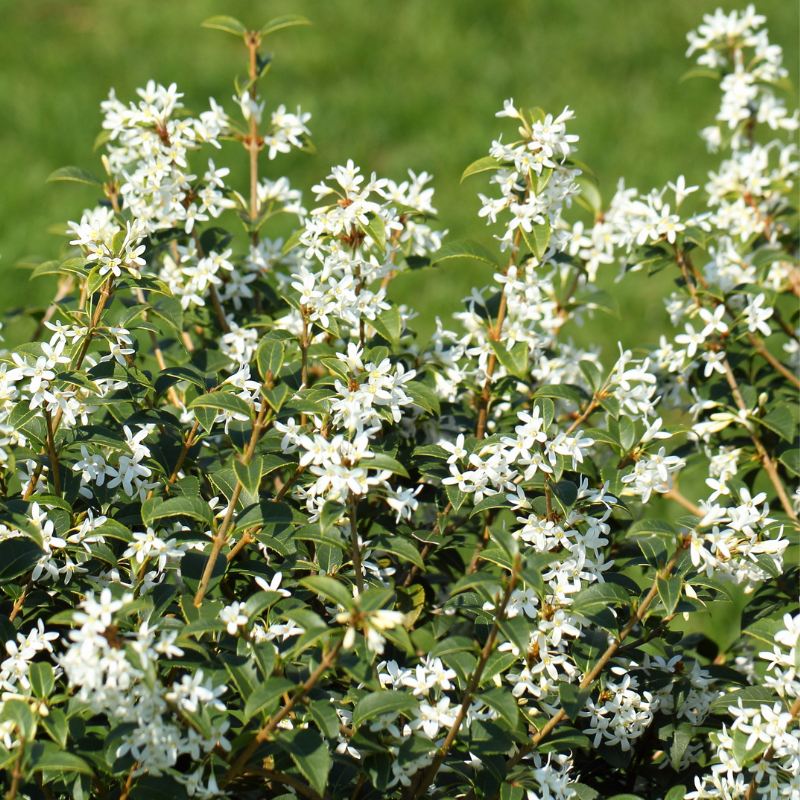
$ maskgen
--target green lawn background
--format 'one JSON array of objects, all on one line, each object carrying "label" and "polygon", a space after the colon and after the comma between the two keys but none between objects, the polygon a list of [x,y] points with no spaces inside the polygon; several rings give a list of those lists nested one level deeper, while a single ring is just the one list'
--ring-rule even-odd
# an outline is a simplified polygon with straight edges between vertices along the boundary
[{"label": "green lawn background", "polygon": [[[492,230],[479,221],[477,191],[487,191],[481,176],[459,185],[464,166],[485,154],[493,138],[504,131],[508,141],[514,127],[493,117],[505,98],[558,113],[568,104],[578,115],[570,130],[581,135],[578,157],[592,167],[607,200],[620,177],[644,191],[685,174],[689,184],[702,183],[718,158],[707,154],[697,131],[712,122],[720,101],[716,83],[702,79],[678,83],[691,64],[685,57],[686,33],[719,5],[707,0],[232,0],[207,0],[0,0],[0,313],[45,305],[55,286],[48,278],[28,283],[29,273],[14,266],[28,256],[56,258],[64,240],[46,230],[78,217],[96,199],[91,188],[75,184],[44,182],[52,171],[67,164],[102,171],[92,144],[100,128],[100,103],[113,85],[121,101],[135,100],[135,89],[151,78],[166,84],[176,81],[190,110],[203,111],[211,94],[232,114],[233,74],[246,72],[244,45],[232,35],[200,28],[201,21],[215,14],[231,14],[253,28],[282,13],[304,13],[314,26],[279,31],[266,45],[276,59],[261,89],[269,111],[281,103],[313,112],[311,128],[318,155],[295,153],[262,163],[263,175],[288,175],[312,206],[310,187],[329,172],[330,166],[352,158],[366,171],[402,180],[408,168],[433,172],[441,224],[453,238],[474,238],[492,247]],[[617,267],[608,267],[599,282],[617,293],[622,314],[583,328],[564,329],[581,344],[599,343],[611,362],[619,339],[628,348],[653,343],[668,327],[661,299],[673,276],[663,273],[651,280],[637,274],[614,286]],[[444,267],[401,276],[392,286],[392,296],[419,310],[418,330],[428,336],[436,313],[447,323],[473,284],[489,284],[491,275],[473,262],[450,262]],[[784,47],[786,65],[796,85],[800,15],[796,2],[761,0],[756,8],[767,16],[772,40]],[[232,183],[246,191],[247,159],[237,142],[209,155],[233,168]],[[7,345],[21,341],[33,325],[23,318],[6,328]],[[713,636],[724,643],[736,633],[722,625]],[[746,5],[723,2],[726,11]]]}]

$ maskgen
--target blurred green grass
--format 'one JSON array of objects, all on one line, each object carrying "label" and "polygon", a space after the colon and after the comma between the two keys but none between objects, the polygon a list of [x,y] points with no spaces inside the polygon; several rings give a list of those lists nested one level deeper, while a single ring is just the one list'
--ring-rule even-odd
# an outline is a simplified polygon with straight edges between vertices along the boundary
[{"label": "blurred green grass", "polygon": [[[283,30],[270,40],[276,59],[262,89],[268,109],[299,104],[313,113],[311,125],[317,156],[295,153],[261,165],[265,175],[287,174],[312,203],[309,190],[334,165],[352,157],[365,170],[402,180],[408,168],[433,172],[440,223],[455,238],[475,238],[491,246],[491,231],[477,217],[477,192],[486,190],[480,178],[459,186],[462,168],[485,153],[492,139],[510,126],[493,117],[505,98],[559,112],[568,104],[578,115],[571,128],[581,136],[579,157],[593,168],[608,199],[619,177],[645,191],[685,173],[689,183],[701,183],[716,160],[707,154],[696,131],[711,122],[718,104],[718,87],[707,79],[678,83],[690,64],[685,58],[685,34],[719,4],[708,0],[671,0],[665,4],[635,0],[407,0],[401,3],[371,0],[168,0],[158,3],[135,0],[18,0],[2,0],[0,95],[3,123],[0,127],[0,312],[43,305],[55,287],[44,278],[33,283],[13,264],[27,256],[56,257],[63,239],[47,232],[48,227],[75,218],[96,199],[89,186],[44,183],[57,167],[72,164],[100,171],[99,156],[91,147],[100,125],[99,105],[112,85],[125,102],[151,77],[165,84],[176,80],[189,109],[203,110],[210,94],[234,113],[232,75],[245,72],[244,47],[236,37],[199,26],[211,14],[232,14],[253,27],[281,13],[305,13],[314,27]],[[655,341],[666,326],[661,296],[671,277],[663,273],[652,280],[637,275],[615,287],[622,315],[564,331],[582,345],[596,342],[613,352],[618,338],[628,347]],[[450,266],[401,276],[391,288],[395,298],[418,309],[420,334],[430,334],[434,313],[447,322],[473,284],[490,283],[489,273],[470,262],[450,262]],[[768,16],[773,39],[783,46],[792,79],[797,80],[799,10],[790,2],[762,0],[757,9]],[[246,186],[247,172],[243,149],[233,142],[213,157],[232,166],[234,185]],[[6,333],[9,344],[20,340],[31,328],[22,321]],[[609,267],[600,282],[611,286],[617,267]]]}]

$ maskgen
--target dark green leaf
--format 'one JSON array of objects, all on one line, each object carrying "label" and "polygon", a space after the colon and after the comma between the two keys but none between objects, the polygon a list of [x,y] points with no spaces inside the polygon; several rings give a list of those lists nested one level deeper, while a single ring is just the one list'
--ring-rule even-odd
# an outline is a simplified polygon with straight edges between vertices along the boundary
[{"label": "dark green leaf", "polygon": [[246,702],[244,713],[246,719],[251,719],[255,716],[264,713],[274,705],[283,694],[291,691],[294,687],[293,683],[287,679],[282,677],[274,677],[269,679],[256,689]]},{"label": "dark green leaf", "polygon": [[32,540],[23,536],[17,536],[0,541],[0,584],[6,583],[30,571],[45,554],[43,550]]},{"label": "dark green leaf", "polygon": [[414,696],[408,693],[396,690],[382,690],[368,694],[360,699],[354,709],[352,719],[353,726],[357,726],[371,719],[388,714],[405,713],[417,707],[419,702]]}]

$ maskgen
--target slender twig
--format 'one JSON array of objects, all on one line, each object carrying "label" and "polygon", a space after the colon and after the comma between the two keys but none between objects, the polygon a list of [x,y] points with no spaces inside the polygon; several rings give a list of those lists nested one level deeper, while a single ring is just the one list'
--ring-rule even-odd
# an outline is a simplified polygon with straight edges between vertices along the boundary
[{"label": "slender twig", "polygon": [[342,646],[343,639],[339,639],[335,646],[324,656],[318,666],[305,682],[298,689],[282,709],[278,712],[259,730],[254,738],[230,767],[221,784],[223,790],[242,771],[248,760],[263,742],[267,740],[280,723],[315,685],[335,661]]},{"label": "slender twig", "polygon": [[[763,444],[755,429],[748,429],[748,432],[766,472],[775,489],[785,513],[794,521],[798,521],[798,516],[793,507],[790,499],[781,480],[774,463]],[[722,361],[725,370],[725,374],[737,406],[742,413],[747,414],[748,409],[726,356]]]},{"label": "slender twig", "polygon": [[493,625],[471,678],[461,698],[460,707],[443,743],[428,770],[413,795],[415,797],[423,796],[433,781],[456,737],[466,715],[472,697],[478,687],[487,662],[492,654],[500,627],[505,616],[505,612],[517,582],[521,564],[520,556],[517,556],[502,600],[496,611]]},{"label": "slender twig", "polygon": [[[91,318],[90,324],[77,357],[70,365],[72,371],[76,371],[80,369],[93,339],[94,333],[99,324],[104,309],[113,292],[114,286],[113,282],[114,278],[111,274],[102,288],[100,297]],[[44,465],[39,464],[33,474],[23,495],[23,499],[28,499],[34,492]],[[58,429],[63,415],[63,409],[59,407],[52,421],[53,437]]]},{"label": "slender twig", "polygon": [[26,585],[20,595],[14,603],[8,619],[9,623],[15,620],[22,608],[27,595],[29,591],[32,587],[34,582],[32,578],[31,578]]},{"label": "slender twig", "polygon": [[14,760],[14,764],[11,771],[11,785],[6,795],[7,800],[14,800],[17,796],[21,780],[24,776],[21,767],[21,763],[25,753],[25,740],[23,736],[20,736],[19,745],[19,756]]},{"label": "slender twig", "polygon": [[[212,576],[214,567],[222,549],[227,540],[236,506],[243,487],[242,482],[238,479],[233,492],[223,521],[217,531],[213,541],[212,550],[206,563],[202,578],[193,602],[195,607],[199,607],[202,603]],[[268,403],[262,401],[261,407],[254,426],[248,446],[241,460],[243,464],[249,465],[254,453],[260,434],[266,426],[265,420],[268,407]]]},{"label": "slender twig", "polygon": [[193,426],[183,444],[175,466],[170,476],[169,483],[174,483],[182,467],[188,452],[194,444],[199,425],[199,421],[195,420]]},{"label": "slender twig", "polygon": [[297,792],[310,800],[322,800],[322,796],[312,788],[296,778],[290,775],[259,767],[251,766],[242,774],[246,777],[252,775],[262,777],[274,783],[282,784],[293,788]]},{"label": "slender twig", "polygon": [[50,413],[46,407],[44,413],[47,434],[47,444],[51,465],[51,473],[53,480],[54,491],[57,496],[61,495],[60,477],[58,455],[55,445],[53,421]]},{"label": "slender twig", "polygon": [[357,498],[351,494],[349,506],[350,514],[351,542],[352,558],[356,579],[357,590],[359,594],[363,593],[365,587],[362,568],[360,544],[357,527]]},{"label": "slender twig", "polygon": [[[579,689],[584,689],[590,686],[599,675],[605,666],[616,653],[633,628],[642,621],[648,608],[658,593],[658,580],[655,580],[650,590],[636,611],[632,615],[616,640],[610,644],[595,666],[586,675],[579,685]],[[519,750],[507,763],[507,770],[511,769],[537,745],[554,730],[557,725],[566,717],[566,712],[561,708],[532,738],[530,742]],[[671,559],[657,577],[665,580],[670,575],[682,552],[688,546],[690,539],[682,538]]]},{"label": "slender twig", "polygon": [[[493,351],[489,357],[486,373],[486,379],[480,396],[478,400],[478,419],[476,431],[476,438],[480,439],[484,438],[487,422],[488,409],[490,404],[491,396],[492,377],[497,363],[497,354]],[[499,342],[501,338],[502,328],[505,316],[507,304],[507,297],[504,290],[501,295],[496,322],[494,326],[490,325],[489,335],[492,340]],[[515,261],[519,246],[522,230],[518,228],[515,237],[511,255],[505,274],[515,265]]]},{"label": "slender twig", "polygon": [[136,761],[132,766],[127,776],[126,781],[121,794],[119,800],[127,800],[133,785],[134,775],[135,769],[140,765]]},{"label": "slender twig", "polygon": [[695,515],[702,518],[704,514],[703,510],[687,499],[683,494],[678,491],[677,487],[674,487],[661,495],[676,502]]}]

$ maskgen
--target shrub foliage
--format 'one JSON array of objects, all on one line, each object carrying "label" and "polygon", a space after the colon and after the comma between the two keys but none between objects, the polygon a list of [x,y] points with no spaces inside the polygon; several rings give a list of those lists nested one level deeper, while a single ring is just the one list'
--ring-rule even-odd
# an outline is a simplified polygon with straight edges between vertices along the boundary
[{"label": "shrub foliage", "polygon": [[[129,104],[111,95],[103,104],[104,179],[72,166],[51,177],[94,184],[103,200],[70,225],[63,259],[37,265],[33,276],[58,275],[58,293],[30,342],[3,353],[0,368],[0,586],[3,595],[0,757],[7,798],[398,798],[562,799],[799,797],[800,791],[797,523],[798,294],[797,149],[779,138],[799,127],[779,96],[788,78],[753,7],[710,17],[688,38],[702,74],[720,81],[722,108],[702,136],[723,157],[702,191],[680,178],[645,195],[622,184],[605,203],[587,166],[576,160],[571,110],[555,115],[504,103],[504,133],[463,177],[482,186],[480,214],[496,232],[494,248],[449,239],[437,227],[430,176],[412,174],[400,183],[339,165],[316,187],[312,211],[286,177],[262,177],[264,163],[293,148],[311,150],[307,112],[264,112],[262,40],[304,18],[284,16],[253,32],[228,16],[205,23],[243,38],[250,71],[236,86],[236,118],[215,102],[196,117],[184,110],[178,89],[149,83]],[[576,348],[562,337],[571,324],[608,325],[615,300],[595,280],[616,263],[626,273],[668,271],[676,282],[665,306],[678,332],[655,347],[609,354]],[[391,300],[394,276],[454,259],[481,261],[490,285],[473,291],[450,331],[441,320],[427,345],[416,339],[413,310]],[[740,618],[741,636],[726,652],[684,622],[725,605]],[[227,139],[249,151],[250,175],[241,194],[209,156]],[[277,214],[298,221],[287,240],[266,235]]]}]

